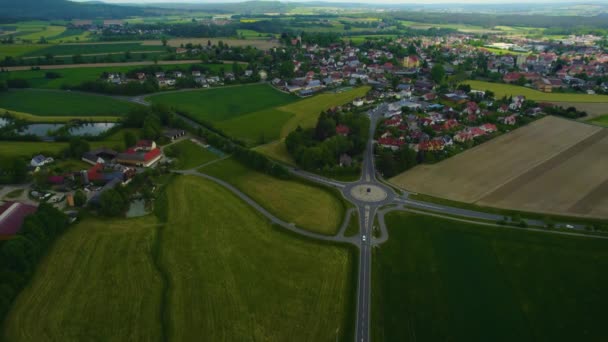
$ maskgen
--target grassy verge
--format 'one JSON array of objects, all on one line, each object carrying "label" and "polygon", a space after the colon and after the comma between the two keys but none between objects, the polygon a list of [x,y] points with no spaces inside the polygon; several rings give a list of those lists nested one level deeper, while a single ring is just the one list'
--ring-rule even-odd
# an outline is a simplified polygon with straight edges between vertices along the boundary
[{"label": "grassy verge", "polygon": [[591,123],[599,125],[604,127],[608,127],[608,115],[605,115],[598,117],[590,121]]},{"label": "grassy verge", "polygon": [[0,108],[4,108],[10,111],[14,111],[28,113],[39,116],[49,116],[53,117],[62,116],[121,116],[137,105],[126,101],[118,100],[113,98],[102,96],[79,93],[44,91],[32,89],[25,90],[16,90],[0,93]]},{"label": "grassy verge", "polygon": [[588,224],[604,224],[608,223],[606,220],[598,220],[576,217],[563,216],[529,212],[511,210],[491,207],[482,206],[474,204],[461,202],[445,199],[423,194],[414,194],[409,196],[410,199],[416,200],[459,208],[495,214],[505,216],[520,216],[524,218],[542,220],[550,220],[556,222]]},{"label": "grassy verge", "polygon": [[608,241],[488,228],[480,229],[474,224],[405,213],[392,213],[386,216],[391,238],[374,254],[372,335],[375,341],[453,340],[482,341],[531,341],[536,340],[567,341],[572,339],[603,340],[608,334],[599,321],[608,298],[602,286],[608,279],[600,270],[608,266]]},{"label": "grassy verge", "polygon": [[23,194],[24,190],[25,189],[18,189],[14,190],[5,195],[5,198],[8,199],[14,199],[19,197]]},{"label": "grassy verge", "polygon": [[359,234],[360,227],[359,224],[359,219],[358,212],[354,211],[351,216],[350,219],[349,223],[344,233],[344,236],[349,237],[355,236]]},{"label": "grassy verge", "polygon": [[120,117],[114,116],[49,116],[34,115],[29,113],[17,112],[12,110],[8,110],[4,108],[0,108],[0,113],[4,114],[4,113],[8,112],[12,116],[19,119],[31,122],[42,123],[63,123],[76,120],[78,121],[97,122],[116,122],[120,120]]},{"label": "grassy verge", "polygon": [[295,224],[299,227],[326,235],[336,235],[343,218],[346,206],[342,197],[329,189],[308,183],[304,181],[294,180],[287,181],[272,177],[268,175],[251,170],[231,158],[204,167],[200,171],[229,182],[279,218],[287,222]]},{"label": "grassy verge", "polygon": [[469,84],[473,89],[485,91],[486,89],[494,92],[497,98],[522,95],[530,100],[539,101],[575,102],[602,103],[608,103],[608,95],[591,95],[583,94],[561,93],[545,93],[530,88],[507,84],[468,80],[463,83]]},{"label": "grassy verge", "polygon": [[165,153],[170,157],[175,158],[175,162],[172,165],[173,168],[182,170],[196,167],[219,158],[214,154],[203,147],[189,140],[185,140],[169,146],[165,149]]}]

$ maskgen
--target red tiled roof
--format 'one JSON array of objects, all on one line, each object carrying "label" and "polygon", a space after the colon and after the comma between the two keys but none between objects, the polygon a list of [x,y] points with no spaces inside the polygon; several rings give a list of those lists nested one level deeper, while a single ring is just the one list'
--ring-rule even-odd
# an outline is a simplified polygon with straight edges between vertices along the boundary
[{"label": "red tiled roof", "polygon": [[9,236],[18,233],[21,227],[26,216],[35,213],[38,207],[16,202],[6,202],[0,206],[0,235],[5,236]]},{"label": "red tiled roof", "polygon": [[350,133],[350,128],[348,126],[342,125],[338,125],[336,128],[336,133],[342,135],[346,135]]}]

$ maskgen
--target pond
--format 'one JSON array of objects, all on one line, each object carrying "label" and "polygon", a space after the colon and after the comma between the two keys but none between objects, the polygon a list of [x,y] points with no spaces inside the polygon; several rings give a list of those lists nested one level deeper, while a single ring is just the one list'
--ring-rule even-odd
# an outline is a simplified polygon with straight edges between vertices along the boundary
[{"label": "pond", "polygon": [[56,131],[62,127],[63,127],[63,124],[31,124],[24,127],[17,133],[20,135],[34,135],[40,137],[50,136],[52,132]]},{"label": "pond", "polygon": [[101,134],[116,126],[116,123],[87,123],[81,125],[70,128],[69,131],[70,135],[75,136],[86,136],[84,135],[96,136]]},{"label": "pond", "polygon": [[129,218],[140,217],[149,214],[149,212],[146,207],[146,201],[143,199],[138,199],[132,201],[126,214],[126,217]]}]

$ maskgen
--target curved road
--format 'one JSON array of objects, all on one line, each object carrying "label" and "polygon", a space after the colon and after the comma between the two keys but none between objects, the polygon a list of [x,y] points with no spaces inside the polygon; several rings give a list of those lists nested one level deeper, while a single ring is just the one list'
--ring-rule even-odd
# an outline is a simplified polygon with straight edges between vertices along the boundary
[{"label": "curved road", "polygon": [[[583,231],[585,227],[581,225],[561,223],[556,224],[556,228],[571,228],[569,232],[540,229],[546,226],[544,222],[537,220],[524,220],[532,228],[518,228],[510,226],[501,226],[491,223],[505,219],[499,215],[408,199],[409,192],[399,196],[392,189],[377,179],[374,161],[374,143],[373,138],[377,124],[387,106],[383,104],[370,112],[370,135],[364,155],[361,179],[351,183],[336,181],[291,167],[286,167],[292,174],[314,182],[340,190],[344,197],[357,207],[347,210],[344,220],[337,235],[329,236],[315,233],[297,227],[293,224],[282,221],[234,186],[220,179],[198,172],[196,168],[188,170],[174,170],[175,173],[198,176],[212,181],[228,189],[274,223],[294,233],[313,239],[353,244],[360,249],[359,262],[357,301],[356,342],[365,342],[370,340],[371,286],[371,266],[372,248],[386,242],[389,237],[384,217],[388,212],[400,210],[441,217],[449,219],[470,222],[483,226],[490,226],[511,229],[527,230],[555,234],[593,238],[608,239],[608,236],[577,233]],[[351,219],[354,211],[358,211],[360,231],[358,235],[345,238],[344,233]],[[149,106],[144,96],[130,97],[108,96],[123,100]],[[373,224],[377,214],[381,236],[377,238],[373,237]],[[180,116],[187,123],[198,129],[199,124],[187,118]],[[481,219],[489,222],[481,222],[471,221]],[[382,208],[391,205],[391,208]]]}]

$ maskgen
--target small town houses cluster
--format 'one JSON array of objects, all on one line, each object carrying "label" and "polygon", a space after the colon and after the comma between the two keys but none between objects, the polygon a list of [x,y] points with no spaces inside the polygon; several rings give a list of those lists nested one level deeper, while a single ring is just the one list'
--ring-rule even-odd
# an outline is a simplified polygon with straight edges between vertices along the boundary
[{"label": "small town houses cluster", "polygon": [[[108,73],[105,79],[107,82],[115,85],[119,85],[131,82],[137,82],[142,83],[148,80],[152,80],[156,82],[160,88],[168,88],[176,86],[179,79],[190,77],[202,88],[207,88],[211,86],[219,86],[224,85],[224,82],[231,82],[236,80],[235,74],[231,72],[225,72],[222,76],[212,75],[207,75],[201,71],[197,70],[193,70],[188,73],[180,71],[165,72],[161,71],[150,74],[142,72],[136,73],[134,78],[129,78],[125,75],[120,73]],[[264,80],[267,78],[267,73],[262,70],[258,72],[259,79]],[[243,75],[247,78],[254,76],[254,72],[251,70],[245,70]]]},{"label": "small town houses cluster", "polygon": [[[495,112],[488,109],[482,109],[478,103],[470,100],[464,102],[469,97],[460,91],[458,94],[447,94],[443,97],[448,101],[457,96],[465,103],[463,111],[456,110],[452,107],[439,104],[432,104],[419,100],[410,99],[397,101],[386,105],[385,118],[380,127],[381,131],[376,143],[381,147],[395,151],[404,147],[409,148],[417,152],[424,151],[441,151],[458,143],[467,143],[481,137],[486,137],[498,131],[497,124],[508,126],[517,126],[521,115],[525,115],[535,117],[542,113],[542,108],[538,107],[521,113],[522,106],[525,100],[523,96],[514,97],[509,105],[501,105]],[[494,104],[489,101],[484,101],[484,104]]]}]

